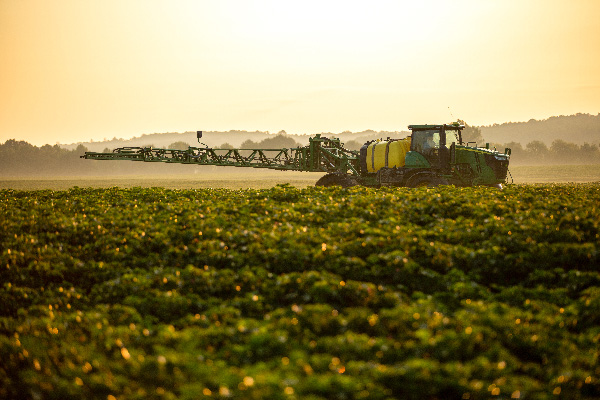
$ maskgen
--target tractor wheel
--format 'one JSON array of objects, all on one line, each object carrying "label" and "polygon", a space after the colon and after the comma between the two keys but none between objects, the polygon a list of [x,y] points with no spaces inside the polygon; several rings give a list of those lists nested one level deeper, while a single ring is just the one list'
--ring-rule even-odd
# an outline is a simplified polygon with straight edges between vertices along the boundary
[{"label": "tractor wheel", "polygon": [[446,179],[429,174],[418,174],[408,179],[407,186],[412,188],[423,187],[435,187],[441,185],[448,185],[448,181]]},{"label": "tractor wheel", "polygon": [[359,184],[356,179],[349,175],[340,173],[329,173],[320,178],[315,184],[315,186],[329,187],[334,186],[340,186],[345,188],[355,186]]}]

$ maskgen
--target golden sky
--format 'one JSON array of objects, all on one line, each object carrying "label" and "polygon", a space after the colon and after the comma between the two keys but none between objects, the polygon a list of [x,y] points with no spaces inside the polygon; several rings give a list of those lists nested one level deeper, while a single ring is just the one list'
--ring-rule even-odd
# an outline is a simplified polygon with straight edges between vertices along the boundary
[{"label": "golden sky", "polygon": [[459,118],[474,126],[578,113],[600,113],[600,0],[397,0],[393,1],[263,0],[0,0],[0,144],[11,137],[38,145],[130,137],[157,132],[211,131],[237,129],[295,133],[308,133],[374,130],[404,130],[408,124],[449,122]]}]

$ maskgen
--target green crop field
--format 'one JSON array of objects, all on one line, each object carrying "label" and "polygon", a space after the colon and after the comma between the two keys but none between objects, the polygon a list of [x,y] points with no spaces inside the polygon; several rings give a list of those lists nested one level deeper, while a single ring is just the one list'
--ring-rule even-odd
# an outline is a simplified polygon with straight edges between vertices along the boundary
[{"label": "green crop field", "polygon": [[284,184],[268,189],[73,188],[66,190],[0,190],[0,398],[63,399],[189,399],[212,398],[267,399],[547,399],[600,399],[600,183],[550,185],[511,185],[502,191],[485,188],[295,188]]}]

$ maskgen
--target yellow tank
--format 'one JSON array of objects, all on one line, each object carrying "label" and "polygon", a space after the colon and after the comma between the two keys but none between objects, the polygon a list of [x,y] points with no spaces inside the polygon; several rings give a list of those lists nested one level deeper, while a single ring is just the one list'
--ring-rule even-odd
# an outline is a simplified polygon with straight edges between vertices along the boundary
[{"label": "yellow tank", "polygon": [[371,143],[368,147],[366,160],[367,164],[367,171],[371,173],[375,172],[384,167],[392,168],[395,167],[404,167],[406,154],[410,149],[410,145],[411,137],[400,140],[388,141],[380,141]]}]

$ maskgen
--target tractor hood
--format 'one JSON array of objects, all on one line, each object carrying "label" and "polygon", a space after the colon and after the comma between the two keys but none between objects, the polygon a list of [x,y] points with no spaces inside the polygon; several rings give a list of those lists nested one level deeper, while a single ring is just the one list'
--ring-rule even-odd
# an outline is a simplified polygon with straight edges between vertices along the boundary
[{"label": "tractor hood", "polygon": [[506,149],[504,153],[498,151],[493,149],[478,147],[456,146],[456,163],[460,165],[469,165],[473,173],[473,179],[472,184],[485,184],[489,185],[498,184],[505,182],[507,177],[510,154],[510,149]]}]

